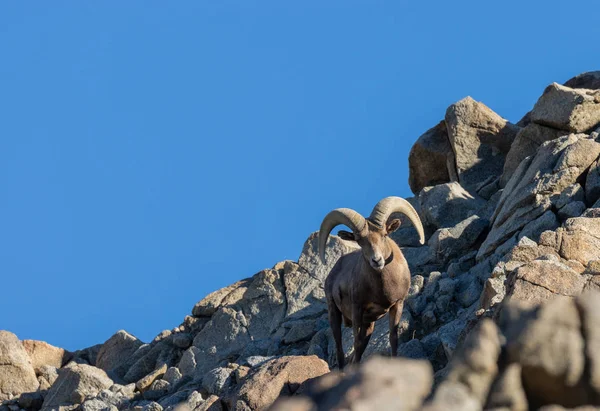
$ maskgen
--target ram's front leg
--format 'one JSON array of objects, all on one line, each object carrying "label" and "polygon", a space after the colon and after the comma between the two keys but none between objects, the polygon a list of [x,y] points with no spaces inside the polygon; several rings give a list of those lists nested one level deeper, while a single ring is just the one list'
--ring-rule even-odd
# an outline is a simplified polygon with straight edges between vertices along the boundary
[{"label": "ram's front leg", "polygon": [[403,301],[399,301],[390,308],[389,313],[389,331],[390,333],[389,338],[391,349],[391,353],[392,357],[397,356],[398,340],[398,336],[399,324],[401,319],[403,308]]},{"label": "ram's front leg", "polygon": [[363,345],[369,327],[364,324],[362,320],[363,316],[363,311],[361,306],[357,305],[353,307],[353,314],[352,319],[353,323],[354,345],[354,352],[352,358],[352,363],[359,363],[364,350]]}]

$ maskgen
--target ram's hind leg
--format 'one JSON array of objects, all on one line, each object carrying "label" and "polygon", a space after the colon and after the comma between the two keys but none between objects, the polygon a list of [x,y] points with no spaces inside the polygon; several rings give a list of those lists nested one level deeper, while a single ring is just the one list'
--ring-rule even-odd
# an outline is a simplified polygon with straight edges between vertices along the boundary
[{"label": "ram's hind leg", "polygon": [[341,371],[344,368],[345,362],[345,357],[343,349],[342,340],[342,314],[333,301],[329,300],[328,303],[328,309],[329,319],[330,325],[336,346],[336,351],[338,366]]},{"label": "ram's hind leg", "polygon": [[398,333],[399,325],[403,309],[403,300],[393,305],[389,311],[389,331],[390,333],[389,338],[392,358],[393,357],[397,356],[398,340]]}]

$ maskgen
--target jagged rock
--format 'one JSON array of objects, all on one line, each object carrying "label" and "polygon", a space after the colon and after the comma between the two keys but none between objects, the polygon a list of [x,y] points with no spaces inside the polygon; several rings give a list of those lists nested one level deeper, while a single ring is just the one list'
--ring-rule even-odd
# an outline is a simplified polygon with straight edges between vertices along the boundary
[{"label": "jagged rock", "polygon": [[49,390],[44,400],[42,409],[45,410],[67,405],[81,404],[87,396],[96,396],[102,389],[107,389],[113,385],[113,382],[103,370],[90,365],[71,363],[58,371],[59,376],[56,381]]},{"label": "jagged rock", "polygon": [[493,277],[487,279],[483,287],[483,290],[480,296],[480,301],[479,305],[481,308],[488,309],[499,303],[503,301],[506,294],[505,281],[505,275],[501,278],[497,278]]},{"label": "jagged rock", "polygon": [[500,179],[500,186],[504,188],[515,172],[522,160],[529,156],[534,156],[540,145],[547,141],[553,140],[569,133],[565,131],[532,123],[530,123],[519,131],[508,153],[504,164],[503,173]]},{"label": "jagged rock", "polygon": [[475,189],[481,181],[491,177],[498,177],[502,174],[505,158],[516,135],[520,128],[504,119],[483,104],[468,97],[452,105],[447,110],[445,119],[448,131],[449,140],[455,155],[455,161],[459,182],[468,189]]},{"label": "jagged rock", "polygon": [[517,236],[518,241],[519,240],[525,237],[529,238],[533,241],[538,241],[540,236],[542,232],[555,229],[559,227],[559,222],[555,214],[550,210],[546,210],[542,215],[531,221],[525,225]]},{"label": "jagged rock", "polygon": [[417,194],[425,187],[444,183],[456,180],[454,156],[449,140],[445,121],[441,121],[439,124],[429,130],[419,137],[411,149],[408,160],[409,166],[409,185],[413,193]]},{"label": "jagged rock", "polygon": [[39,383],[36,377],[35,372],[26,350],[18,339],[17,336],[7,331],[0,330],[0,402],[22,393],[34,391],[38,389]]},{"label": "jagged rock", "polygon": [[194,345],[197,349],[196,356],[201,358],[200,362],[196,360],[195,374],[201,375],[218,365],[221,360],[241,351],[254,341],[271,339],[271,333],[278,329],[285,315],[285,292],[281,277],[278,271],[270,269],[261,271],[250,279],[245,285],[240,287],[223,299],[221,306],[202,330],[194,337]]},{"label": "jagged rock", "polygon": [[244,286],[248,283],[249,279],[244,279],[231,285],[213,292],[209,294],[195,305],[192,310],[192,315],[199,317],[205,316],[208,317],[212,316],[216,311],[224,298],[239,288]]},{"label": "jagged rock", "polygon": [[346,241],[336,236],[330,235],[326,244],[325,255],[325,264],[322,263],[318,254],[318,232],[314,232],[309,237],[305,243],[297,264],[301,267],[313,277],[323,283],[326,277],[337,261],[342,256],[360,249],[357,243],[352,241]]},{"label": "jagged rock", "polygon": [[486,204],[485,200],[474,196],[467,192],[459,183],[453,182],[424,188],[419,195],[419,201],[423,223],[435,229],[448,227],[452,227],[474,214]]},{"label": "jagged rock", "polygon": [[[401,411],[418,410],[423,400],[430,392],[432,381],[432,373],[431,366],[427,362],[396,358],[392,359],[384,359],[380,357],[373,357],[357,368],[350,368],[343,374],[337,371],[326,375],[308,384],[301,395],[293,400],[300,399],[304,405],[310,404],[310,408],[298,408],[302,409],[316,409],[316,403],[321,409],[384,410],[397,410]],[[288,399],[281,399],[273,406],[272,411],[288,411],[295,402]]]},{"label": "jagged rock", "polygon": [[[585,202],[586,197],[584,188],[578,182],[567,187],[561,192],[557,195],[552,197],[552,201],[556,209],[560,209],[572,202]],[[591,167],[593,167],[594,162]]]},{"label": "jagged rock", "polygon": [[326,311],[325,296],[323,288],[323,284],[321,280],[313,276],[296,263],[289,261],[277,263],[274,268],[282,275],[285,295],[285,299],[287,303],[286,312],[286,318],[296,318],[311,317]]},{"label": "jagged rock", "polygon": [[572,134],[545,143],[541,146],[536,155],[523,161],[519,166],[503,192],[492,220],[492,227],[490,232],[480,248],[477,255],[479,261],[496,251],[498,247],[515,235],[529,223],[545,213],[552,205],[551,196],[574,184],[600,153],[600,144],[584,134]]},{"label": "jagged rock", "polygon": [[274,359],[264,364],[255,372],[249,375],[237,389],[226,400],[230,410],[263,409],[269,406],[281,395],[291,395],[307,380],[320,376],[329,372],[328,364],[315,356],[288,356]]},{"label": "jagged rock", "polygon": [[446,262],[453,258],[463,255],[475,244],[481,234],[487,229],[489,222],[476,215],[474,215],[464,220],[452,227],[439,229],[434,233],[429,241],[429,246],[433,252],[438,262]]},{"label": "jagged rock", "polygon": [[[96,366],[106,371],[110,371],[119,367],[128,361],[133,355],[144,343],[124,330],[120,330],[111,337],[103,344],[98,353],[96,361]],[[118,376],[122,378],[125,374],[127,370],[122,368],[116,372]]]},{"label": "jagged rock", "polygon": [[168,367],[176,364],[180,359],[181,350],[171,344],[168,339],[161,339],[150,344],[146,344],[139,347],[129,361],[128,361],[118,368],[127,370],[123,378],[124,381],[128,383],[136,382],[155,370],[165,365]]},{"label": "jagged rock", "polygon": [[600,92],[595,90],[579,89],[574,89],[554,83],[548,86],[535,105],[531,113],[531,118],[534,123],[567,131],[579,133],[588,131],[596,127],[600,124]]},{"label": "jagged rock", "polygon": [[53,346],[43,341],[29,340],[23,340],[22,343],[30,358],[35,371],[37,372],[42,366],[46,365],[60,368],[69,361],[72,356],[71,353],[61,348]]},{"label": "jagged rock", "polygon": [[561,220],[565,220],[569,218],[578,217],[586,210],[586,206],[584,202],[580,201],[576,201],[570,203],[566,205],[558,211],[558,216]]},{"label": "jagged rock", "polygon": [[230,367],[219,367],[212,370],[206,373],[202,379],[202,387],[210,394],[220,395],[231,385],[232,381],[232,374],[235,370],[234,367],[228,366]]},{"label": "jagged rock", "polygon": [[600,89],[600,71],[594,71],[582,73],[572,78],[563,84],[564,86],[572,88],[594,89]]}]

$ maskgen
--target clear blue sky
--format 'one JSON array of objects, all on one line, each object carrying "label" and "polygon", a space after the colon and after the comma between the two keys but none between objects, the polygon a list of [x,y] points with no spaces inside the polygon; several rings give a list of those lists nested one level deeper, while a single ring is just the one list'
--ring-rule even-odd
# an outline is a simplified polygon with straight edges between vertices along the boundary
[{"label": "clear blue sky", "polygon": [[307,235],[318,229],[321,219],[331,208],[350,207],[367,214],[378,199],[390,195],[409,196],[407,166],[408,150],[419,135],[442,118],[447,106],[469,94],[511,121],[520,120],[550,81],[562,82],[580,72],[600,69],[600,26],[587,17],[600,15],[600,1],[562,1],[449,2],[385,1],[94,1],[4,2],[0,3],[0,164],[0,328],[16,332],[20,338],[40,339],[73,350],[102,342],[122,327],[148,342],[161,330],[176,327],[204,295],[285,259],[297,259]]}]

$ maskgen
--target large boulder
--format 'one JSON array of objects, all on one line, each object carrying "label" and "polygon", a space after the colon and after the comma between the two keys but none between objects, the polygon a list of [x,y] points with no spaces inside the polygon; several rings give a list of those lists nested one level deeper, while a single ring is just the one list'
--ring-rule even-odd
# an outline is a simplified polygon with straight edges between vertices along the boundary
[{"label": "large boulder", "polygon": [[534,123],[567,131],[577,133],[589,131],[600,125],[600,90],[575,89],[554,83],[548,86],[535,105],[531,113],[531,119]]},{"label": "large boulder", "polygon": [[[107,340],[102,346],[97,355],[96,366],[106,371],[110,371],[119,367],[128,362],[133,355],[143,344],[139,339],[123,330],[120,330]],[[121,379],[125,374],[126,370],[123,369],[116,373]]]},{"label": "large boulder", "polygon": [[320,376],[329,372],[328,364],[315,356],[287,356],[274,359],[261,365],[257,371],[249,375],[234,392],[229,395],[226,400],[230,410],[239,411],[264,409],[271,405],[281,395],[293,395],[300,387],[306,381]]},{"label": "large boulder", "polygon": [[48,410],[64,406],[83,403],[87,396],[96,396],[100,391],[110,388],[114,383],[103,370],[86,364],[79,364],[71,363],[58,371],[60,375],[48,392],[44,400],[43,406],[42,410]]},{"label": "large boulder", "polygon": [[29,392],[37,390],[39,385],[35,372],[28,355],[22,344],[14,334],[7,331],[0,330],[0,402],[25,392]]},{"label": "large boulder", "polygon": [[381,357],[374,357],[356,367],[350,367],[343,373],[336,371],[319,378],[308,384],[301,394],[292,399],[281,399],[272,407],[270,411],[299,410],[305,411],[319,409],[383,410],[406,411],[419,409],[425,397],[429,394],[433,380],[431,366],[428,362],[396,358],[390,359],[385,359]]},{"label": "large boulder", "polygon": [[33,366],[36,372],[44,365],[60,368],[72,358],[72,353],[69,352],[61,348],[53,346],[43,341],[29,340],[23,340],[22,343],[30,358]]},{"label": "large boulder", "polygon": [[449,140],[445,121],[441,121],[439,124],[429,130],[419,137],[411,149],[408,160],[409,166],[409,185],[413,193],[417,194],[425,187],[444,183],[456,180],[456,174],[454,156]]},{"label": "large boulder", "polygon": [[448,135],[455,157],[456,170],[458,175],[458,181],[466,188],[470,190],[477,190],[483,181],[499,177],[502,173],[505,158],[516,135],[520,128],[504,119],[483,104],[467,97],[452,105],[447,110],[445,118],[448,131]]}]

